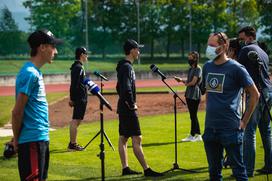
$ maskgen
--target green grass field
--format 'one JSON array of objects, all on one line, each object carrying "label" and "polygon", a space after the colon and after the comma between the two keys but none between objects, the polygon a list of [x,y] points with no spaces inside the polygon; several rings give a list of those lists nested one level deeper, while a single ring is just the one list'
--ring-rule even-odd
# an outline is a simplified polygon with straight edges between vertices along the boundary
[{"label": "green grass field", "polygon": [[[45,74],[67,73],[69,74],[71,65],[73,62],[73,60],[69,61],[56,60],[51,64],[45,64],[41,69],[44,75]],[[116,64],[116,62],[108,61],[95,61],[89,60],[87,66],[87,71],[93,72],[93,71],[97,70],[101,72],[115,72]],[[16,75],[22,66],[25,62],[26,61],[17,61],[9,60],[7,61],[1,60],[0,73],[0,75]],[[180,71],[188,69],[188,65],[187,62],[182,61],[184,62],[178,63],[172,63],[170,64],[166,62],[167,63],[160,63],[156,64],[160,69],[161,70],[175,70]],[[138,65],[136,61],[134,64],[135,71],[150,71],[150,64],[144,64]]]},{"label": "green grass field", "polygon": [[[100,137],[98,137],[88,146],[86,151],[80,152],[66,152],[69,136],[68,127],[67,127],[50,132],[50,157],[49,176],[48,180],[75,180],[79,181],[88,180],[101,180],[101,162],[97,155],[100,151],[99,147],[100,141]],[[143,147],[147,162],[153,169],[162,172],[172,168],[174,160],[174,116],[171,114],[167,115],[163,115],[140,117],[140,121],[143,137]],[[176,170],[176,171],[167,173],[164,177],[156,179],[157,180],[208,180],[208,169],[203,142],[192,142],[182,143],[178,141],[178,163],[181,168],[197,171],[194,174],[183,171]],[[105,121],[105,130],[116,150],[114,152],[105,141],[105,174],[106,180],[155,180],[150,178],[146,178],[141,175],[121,177],[121,165],[117,149],[118,137],[118,120]],[[19,180],[17,168],[17,158],[6,160],[0,157],[0,178],[4,181],[10,181]],[[99,122],[87,124],[82,124],[79,128],[78,140],[83,146],[99,131],[100,127]],[[177,128],[178,134],[178,140],[183,139],[189,132],[190,128],[189,113],[179,113],[177,117],[178,124]],[[256,169],[263,167],[263,149],[261,143],[260,137],[258,132],[257,139]],[[131,168],[141,171],[141,167],[133,154],[131,146],[131,142],[129,142],[129,164]],[[231,176],[231,169],[223,169],[224,180],[234,180]],[[252,180],[257,181],[267,180],[266,175],[256,175]],[[0,138],[0,150],[3,150],[3,144],[11,138],[8,137]],[[204,112],[199,113],[200,124],[203,132],[204,116]],[[269,175],[269,180],[272,180],[272,175]]]},{"label": "green grass field", "polygon": [[[14,106],[15,102],[15,96],[0,96],[0,127],[7,123],[11,120],[11,112]],[[66,94],[68,93],[62,92],[58,93],[48,93],[47,96],[47,100],[49,104],[63,98],[63,97],[68,95]]]},{"label": "green grass field", "polygon": [[[0,128],[11,120],[11,112],[14,106],[15,102],[15,96],[0,96]],[[58,92],[56,93],[48,93],[47,96],[47,100],[49,104],[50,104],[59,100],[65,97],[66,96],[68,96],[68,92]],[[146,87],[144,88],[137,88],[137,92],[153,92],[168,91],[170,90],[166,87]],[[172,88],[179,92],[181,92],[185,90],[185,86],[176,86]],[[114,89],[106,89],[105,88],[104,93],[116,93],[116,90]]]}]

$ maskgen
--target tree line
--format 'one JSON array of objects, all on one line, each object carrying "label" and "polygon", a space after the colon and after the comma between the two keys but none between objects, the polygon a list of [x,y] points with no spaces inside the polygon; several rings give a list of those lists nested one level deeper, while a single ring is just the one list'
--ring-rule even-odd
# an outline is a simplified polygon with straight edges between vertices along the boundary
[{"label": "tree line", "polygon": [[[23,5],[30,10],[30,15],[27,19],[31,26],[30,32],[40,28],[46,28],[51,30],[56,36],[64,39],[65,43],[60,49],[60,54],[66,55],[73,53],[75,47],[85,45],[86,39],[86,17],[88,24],[88,38],[89,50],[94,54],[100,54],[104,57],[108,54],[122,53],[122,45],[125,39],[130,38],[137,40],[138,31],[137,25],[139,16],[140,32],[140,43],[146,45],[142,52],[153,58],[156,54],[160,54],[168,58],[174,53],[181,54],[183,57],[190,48],[200,52],[204,52],[208,35],[213,32],[221,31],[226,32],[229,37],[235,37],[238,31],[242,26],[251,25],[262,30],[261,34],[264,40],[271,45],[272,35],[272,0],[64,0],[24,0]],[[0,55],[16,54],[23,53],[27,50],[26,38],[28,33],[19,31],[9,11],[6,7],[1,10],[0,29]],[[136,13],[139,7],[139,15]]]}]

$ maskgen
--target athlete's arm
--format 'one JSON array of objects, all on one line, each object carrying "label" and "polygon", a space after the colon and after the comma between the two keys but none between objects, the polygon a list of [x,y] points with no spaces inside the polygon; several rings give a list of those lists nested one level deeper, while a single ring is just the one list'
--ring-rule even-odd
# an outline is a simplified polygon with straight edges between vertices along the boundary
[{"label": "athlete's arm", "polygon": [[240,129],[245,129],[249,120],[251,116],[254,111],[259,99],[260,94],[259,93],[254,83],[253,85],[245,87],[245,91],[246,91],[248,95],[249,93],[249,103],[247,108],[240,123]]},{"label": "athlete's arm", "polygon": [[23,117],[24,113],[25,106],[28,100],[28,96],[23,93],[19,93],[17,97],[17,99],[14,107],[12,111],[12,128],[14,137],[14,141],[13,142],[15,150],[17,151],[18,141],[22,124]]}]

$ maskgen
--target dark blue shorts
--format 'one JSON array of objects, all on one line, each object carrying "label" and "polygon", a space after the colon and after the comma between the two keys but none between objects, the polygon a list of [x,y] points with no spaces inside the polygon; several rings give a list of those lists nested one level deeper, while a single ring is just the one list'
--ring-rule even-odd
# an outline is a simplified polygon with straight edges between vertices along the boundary
[{"label": "dark blue shorts", "polygon": [[39,141],[37,142],[31,142],[20,144],[18,146],[18,166],[19,170],[20,178],[23,181],[31,181],[36,179],[39,180],[44,180],[46,179],[48,175],[49,157],[49,142],[47,141]]}]

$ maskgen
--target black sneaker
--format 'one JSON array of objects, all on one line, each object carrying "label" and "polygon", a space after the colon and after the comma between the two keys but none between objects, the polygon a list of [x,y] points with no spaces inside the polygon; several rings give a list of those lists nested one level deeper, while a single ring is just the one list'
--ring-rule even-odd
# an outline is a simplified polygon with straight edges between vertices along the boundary
[{"label": "black sneaker", "polygon": [[68,151],[82,151],[85,149],[83,147],[76,143],[72,143],[70,142],[68,146]]},{"label": "black sneaker", "polygon": [[144,170],[144,176],[157,177],[159,177],[165,175],[163,173],[159,173],[155,171],[154,172],[151,168],[147,168],[149,169]]},{"label": "black sneaker", "polygon": [[268,169],[264,167],[263,168],[256,170],[258,172],[262,174],[272,174],[272,169]]},{"label": "black sneaker", "polygon": [[128,167],[127,167],[122,170],[122,174],[123,176],[126,175],[141,174],[143,173],[141,172],[139,172],[132,170]]}]

